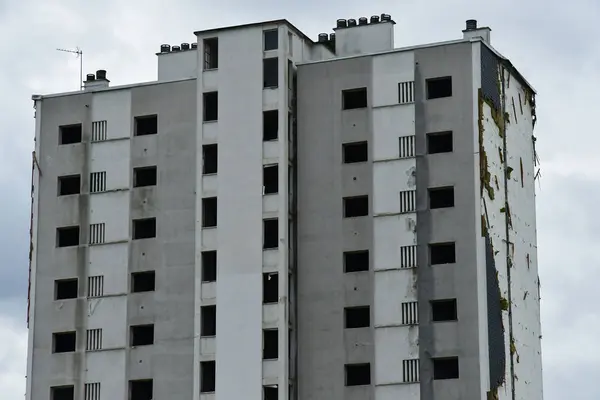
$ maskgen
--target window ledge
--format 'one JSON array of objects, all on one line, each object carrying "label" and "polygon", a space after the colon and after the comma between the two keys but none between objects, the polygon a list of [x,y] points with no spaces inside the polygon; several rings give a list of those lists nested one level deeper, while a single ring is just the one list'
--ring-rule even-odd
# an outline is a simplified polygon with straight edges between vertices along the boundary
[{"label": "window ledge", "polygon": [[129,188],[119,188],[115,189],[112,189],[100,191],[92,192],[88,193],[91,195],[94,195],[106,193],[111,193],[125,191],[129,190]]},{"label": "window ledge", "polygon": [[218,122],[218,118],[217,120],[213,120],[205,121],[201,122],[204,124],[209,124],[216,123]]}]

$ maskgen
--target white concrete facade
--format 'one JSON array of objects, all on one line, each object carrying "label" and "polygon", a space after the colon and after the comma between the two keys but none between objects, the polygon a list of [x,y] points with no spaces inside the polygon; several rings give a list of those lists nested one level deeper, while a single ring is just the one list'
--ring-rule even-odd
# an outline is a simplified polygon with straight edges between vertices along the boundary
[{"label": "white concrete facade", "polygon": [[[542,399],[540,332],[536,246],[533,125],[535,115],[533,91],[520,75],[479,36],[468,34],[465,40],[394,50],[393,21],[386,21],[339,27],[324,41],[314,42],[285,20],[196,32],[197,42],[190,50],[158,52],[158,80],[152,83],[36,97],[36,143],[33,181],[27,400],[51,399],[52,388],[73,387],[74,400],[146,400],[151,397],[132,397],[132,384],[152,380],[152,398],[194,399],[305,400],[325,397],[348,400],[430,399],[457,400],[475,386],[485,400],[491,391],[501,399]],[[423,72],[437,70],[421,50],[443,49],[461,59],[464,46],[471,47],[468,75],[473,103],[464,105],[472,117],[472,163],[441,157],[437,167],[450,165],[444,174],[418,160],[426,156],[423,127],[444,127],[448,106],[427,101]],[[499,291],[509,307],[502,313],[506,370],[502,389],[491,390],[486,277],[486,232],[493,244]],[[467,210],[466,226],[477,215],[476,238],[461,227],[435,227],[435,221],[452,221],[452,209],[431,212],[419,196],[431,187],[450,183],[459,165],[475,173],[459,177],[475,193],[461,194],[479,204]],[[471,281],[475,307],[463,312],[458,302],[458,320],[431,325],[430,315],[418,315],[433,299],[457,297],[461,279]],[[483,86],[481,49],[488,49],[497,57],[503,107],[508,113],[505,124],[497,124],[492,106],[479,98]],[[458,260],[455,266],[433,267],[421,257],[432,238],[456,238]],[[464,377],[439,382],[421,360],[425,351],[430,359],[457,355]],[[369,271],[343,273],[342,251],[369,249]],[[342,196],[369,195],[369,215],[342,219]],[[344,329],[344,306],[370,306],[370,322],[365,329]],[[368,163],[346,165],[340,158],[343,143],[368,141]],[[364,110],[342,110],[342,91],[365,86],[368,94]],[[81,143],[57,145],[58,127],[82,123]],[[76,331],[76,344],[73,352],[54,354],[54,333]],[[56,179],[80,174],[80,193],[56,197]],[[56,228],[78,225],[80,230],[77,246],[57,247]],[[133,293],[133,273],[154,271],[156,287],[147,293]],[[56,280],[76,279],[79,285],[75,298],[55,300]],[[134,239],[134,220],[156,218],[155,238]],[[264,273],[277,274],[278,301],[263,305]],[[153,325],[153,344],[132,346],[132,326]],[[369,364],[369,383],[349,385],[348,365]],[[157,167],[156,184],[136,188],[134,168]],[[276,140],[263,140],[263,112],[278,111]],[[136,118],[157,115],[157,134],[136,136]],[[263,194],[263,167],[277,165],[277,192]],[[203,252],[217,252],[216,280],[204,280]],[[277,58],[277,84],[264,88],[264,59]],[[205,145],[217,145],[217,172],[203,173]],[[203,308],[216,305],[215,335],[203,335]],[[476,321],[477,340],[461,348],[459,325]],[[264,359],[265,331],[277,330],[277,358]],[[277,220],[277,246],[264,247],[264,220]],[[218,92],[217,118],[205,121],[205,93]],[[205,199],[217,197],[216,226],[205,227]],[[473,250],[475,277],[459,272],[464,248]],[[206,67],[206,40],[218,43],[218,66]],[[202,366],[215,361],[213,390],[206,390]],[[317,156],[310,156],[309,135],[319,136]],[[276,32],[276,44],[265,50],[265,32]],[[295,78],[318,79],[299,89]],[[491,181],[487,182],[481,162],[484,152]],[[478,357],[477,374],[471,374],[472,353]],[[326,204],[321,214],[312,207],[320,202]],[[53,261],[40,269],[38,259]],[[439,117],[434,121],[423,121],[424,115]],[[460,157],[469,151],[454,149]],[[463,64],[447,62],[454,69]]]}]

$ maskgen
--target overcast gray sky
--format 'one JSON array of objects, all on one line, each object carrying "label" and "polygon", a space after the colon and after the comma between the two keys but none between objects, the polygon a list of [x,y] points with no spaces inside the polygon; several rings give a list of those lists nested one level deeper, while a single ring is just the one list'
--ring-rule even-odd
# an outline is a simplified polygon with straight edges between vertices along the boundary
[{"label": "overcast gray sky", "polygon": [[56,47],[73,48],[80,45],[84,51],[84,73],[106,68],[112,85],[156,80],[156,53],[161,43],[194,42],[193,31],[230,25],[285,17],[315,40],[321,31],[331,32],[337,18],[349,18],[384,13],[390,13],[396,22],[396,47],[460,38],[465,19],[473,18],[492,28],[492,45],[510,59],[538,91],[538,123],[536,127],[538,150],[542,163],[542,177],[537,199],[540,276],[542,284],[543,351],[546,400],[600,400],[600,388],[596,381],[600,375],[600,319],[595,292],[600,280],[600,253],[594,250],[600,239],[598,208],[600,201],[600,131],[591,118],[599,114],[597,95],[600,91],[600,2],[596,0],[505,0],[496,4],[476,0],[332,0],[328,1],[256,0],[177,0],[169,2],[154,0],[107,0],[99,1],[63,0],[0,0],[0,225],[0,397],[9,400],[22,398],[25,388],[27,267],[31,161],[33,146],[34,124],[31,95],[74,90],[78,88],[78,61],[71,55],[55,51]]}]

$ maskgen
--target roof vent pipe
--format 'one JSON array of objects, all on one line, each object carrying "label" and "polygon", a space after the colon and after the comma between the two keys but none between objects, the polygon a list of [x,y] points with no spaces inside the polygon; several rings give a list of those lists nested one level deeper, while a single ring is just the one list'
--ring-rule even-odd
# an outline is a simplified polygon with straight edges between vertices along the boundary
[{"label": "roof vent pipe", "polygon": [[87,74],[86,77],[86,81],[94,81],[95,79],[95,75],[93,74]]},{"label": "roof vent pipe", "polygon": [[97,70],[96,73],[96,78],[99,80],[106,80],[106,70]]},{"label": "roof vent pipe", "polygon": [[357,25],[357,23],[355,19],[348,19],[347,24],[348,22],[348,27],[353,27]]},{"label": "roof vent pipe", "polygon": [[181,49],[184,50],[189,50],[190,46],[189,47],[189,43],[181,43]]},{"label": "roof vent pipe", "polygon": [[160,47],[160,52],[162,53],[166,53],[170,52],[171,46],[167,44],[162,44]]},{"label": "roof vent pipe", "polygon": [[197,43],[192,43],[191,45],[191,49],[197,49],[198,45]]},{"label": "roof vent pipe", "polygon": [[476,30],[477,28],[477,20],[471,19],[470,19],[466,21],[466,30]]},{"label": "roof vent pipe", "polygon": [[391,15],[389,14],[384,14],[386,13],[382,14],[381,15],[381,22],[391,21]]},{"label": "roof vent pipe", "polygon": [[329,40],[331,41],[335,41],[336,36],[335,33],[331,33],[329,36]]},{"label": "roof vent pipe", "polygon": [[173,52],[177,52],[181,50],[180,46],[174,45],[173,47],[172,45],[172,50]]},{"label": "roof vent pipe", "polygon": [[368,18],[364,17],[360,17],[358,21],[358,25],[367,25],[368,23]]},{"label": "roof vent pipe", "polygon": [[318,42],[320,43],[327,42],[329,37],[330,36],[326,33],[320,33],[318,36]]},{"label": "roof vent pipe", "polygon": [[343,28],[347,27],[347,23],[346,19],[338,19],[337,22],[337,28]]},{"label": "roof vent pipe", "polygon": [[379,16],[378,16],[374,15],[376,16],[371,16],[370,21],[372,24],[379,23],[380,21]]}]

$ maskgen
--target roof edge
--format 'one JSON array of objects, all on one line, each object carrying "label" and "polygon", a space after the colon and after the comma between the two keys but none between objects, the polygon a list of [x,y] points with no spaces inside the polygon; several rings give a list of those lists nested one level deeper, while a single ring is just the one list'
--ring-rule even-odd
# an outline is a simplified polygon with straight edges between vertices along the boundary
[{"label": "roof edge", "polygon": [[35,101],[39,101],[50,98],[87,94],[102,92],[106,92],[115,90],[124,90],[148,86],[180,82],[192,80],[196,80],[196,77],[188,77],[190,78],[185,78],[173,80],[140,82],[136,83],[123,85],[108,87],[74,91],[68,92],[62,92],[43,95],[37,94],[33,94],[31,98]]},{"label": "roof edge", "polygon": [[506,67],[510,69],[513,74],[520,80],[522,84],[526,85],[535,95],[537,92],[531,84],[518,70],[507,57],[504,56],[498,51],[494,48],[488,43],[484,41],[480,38],[473,38],[472,41],[479,41],[482,43],[499,58]]},{"label": "roof edge", "polygon": [[274,20],[264,21],[259,22],[249,23],[231,26],[227,26],[196,31],[193,34],[197,36],[201,34],[207,34],[214,33],[222,31],[238,29],[253,27],[264,25],[281,24],[285,24],[293,30],[299,35],[313,44],[317,43],[307,36],[304,32],[299,29],[287,19],[278,19]]}]

